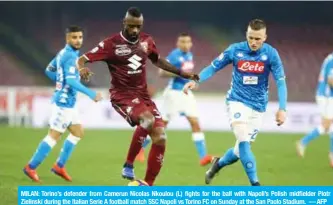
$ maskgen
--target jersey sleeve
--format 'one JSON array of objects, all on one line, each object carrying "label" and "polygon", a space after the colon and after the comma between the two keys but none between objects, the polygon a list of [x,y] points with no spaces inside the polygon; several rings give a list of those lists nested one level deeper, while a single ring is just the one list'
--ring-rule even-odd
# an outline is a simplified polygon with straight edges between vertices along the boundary
[{"label": "jersey sleeve", "polygon": [[280,57],[276,49],[274,49],[272,50],[271,61],[271,71],[276,82],[277,87],[277,91],[279,104],[279,109],[282,110],[286,110],[288,93],[287,91],[287,87],[285,78],[285,74],[283,65]]},{"label": "jersey sleeve", "polygon": [[280,57],[276,49],[274,49],[272,50],[271,63],[271,71],[275,80],[277,81],[280,80],[284,80],[285,78],[285,74],[283,65]]},{"label": "jersey sleeve", "polygon": [[72,78],[76,78],[76,70],[77,72],[76,66],[76,62],[77,58],[74,56],[71,55],[69,56],[64,60],[63,64],[64,74],[64,78],[68,79]]},{"label": "jersey sleeve", "polygon": [[148,43],[148,56],[149,58],[153,63],[158,61],[159,57],[160,57],[158,49],[157,49],[155,41],[151,38],[150,39]]},{"label": "jersey sleeve", "polygon": [[230,45],[226,50],[221,53],[218,57],[213,60],[211,64],[214,68],[217,71],[222,69],[226,66],[232,62],[233,58],[233,53],[234,49],[232,45]]},{"label": "jersey sleeve", "polygon": [[107,39],[101,42],[94,48],[90,51],[86,53],[83,55],[87,60],[89,62],[101,61],[105,61],[111,58],[112,54],[112,44],[111,40]]},{"label": "jersey sleeve", "polygon": [[327,79],[332,78],[333,78],[333,55],[331,54],[328,56],[327,56],[322,65],[322,70],[325,70],[326,71],[326,75]]},{"label": "jersey sleeve", "polygon": [[54,82],[56,81],[57,75],[57,69],[55,57],[48,65],[45,70],[45,75]]},{"label": "jersey sleeve", "polygon": [[56,63],[56,58],[53,58],[51,62],[50,62],[46,68],[46,70],[52,72],[56,72],[57,68]]}]

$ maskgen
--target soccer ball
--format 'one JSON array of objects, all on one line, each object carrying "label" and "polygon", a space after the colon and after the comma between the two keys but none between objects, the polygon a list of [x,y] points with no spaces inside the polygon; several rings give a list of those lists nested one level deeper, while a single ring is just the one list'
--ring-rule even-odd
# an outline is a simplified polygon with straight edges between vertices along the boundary
[{"label": "soccer ball", "polygon": [[142,180],[136,179],[138,180],[134,180],[130,182],[129,182],[128,186],[150,186],[147,184],[148,183]]}]

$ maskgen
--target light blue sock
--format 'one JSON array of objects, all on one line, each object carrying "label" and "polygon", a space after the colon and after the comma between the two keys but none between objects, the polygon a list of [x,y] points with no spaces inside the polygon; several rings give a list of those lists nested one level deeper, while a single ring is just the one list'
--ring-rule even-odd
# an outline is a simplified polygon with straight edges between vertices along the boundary
[{"label": "light blue sock", "polygon": [[48,134],[40,143],[38,146],[36,151],[31,159],[29,163],[29,165],[31,169],[35,169],[43,162],[50,152],[55,145],[56,144],[56,140],[55,140],[51,137]]},{"label": "light blue sock", "polygon": [[143,148],[146,148],[149,144],[151,142],[151,138],[148,136],[147,136],[142,145]]},{"label": "light blue sock", "polygon": [[239,159],[234,153],[234,148],[229,148],[231,149],[228,149],[226,153],[225,152],[224,156],[219,159],[218,164],[220,168],[222,168],[228,165],[230,165],[238,161]]},{"label": "light blue sock", "polygon": [[70,134],[67,138],[64,143],[60,154],[57,161],[57,165],[61,168],[65,166],[65,165],[72,153],[76,145],[79,141],[81,138],[74,136]]},{"label": "light blue sock", "polygon": [[331,132],[330,135],[330,153],[333,154],[333,132]]},{"label": "light blue sock", "polygon": [[195,141],[195,145],[198,153],[199,154],[199,158],[201,159],[203,158],[207,155],[205,141],[203,140],[199,140],[201,141]]},{"label": "light blue sock", "polygon": [[320,128],[316,128],[313,130],[307,135],[301,139],[301,141],[302,145],[307,146],[310,142],[311,141],[315,139],[320,136],[321,133],[322,135],[322,129]]},{"label": "light blue sock", "polygon": [[204,133],[200,132],[195,132],[197,133],[192,133],[192,138],[195,144],[198,155],[199,153],[199,158],[201,159],[205,157],[207,154],[206,146],[205,142],[205,138]]},{"label": "light blue sock", "polygon": [[249,179],[250,183],[253,184],[259,181],[258,179],[256,167],[256,162],[255,157],[251,150],[251,147],[250,142],[241,142],[240,141],[239,146],[240,159]]}]

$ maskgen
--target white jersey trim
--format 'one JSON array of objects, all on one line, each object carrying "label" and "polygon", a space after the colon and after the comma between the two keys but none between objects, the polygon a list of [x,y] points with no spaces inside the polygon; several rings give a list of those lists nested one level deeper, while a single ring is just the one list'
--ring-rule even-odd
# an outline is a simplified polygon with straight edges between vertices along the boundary
[{"label": "white jersey trim", "polygon": [[134,44],[138,43],[139,39],[138,39],[134,42],[127,40],[122,34],[122,32],[120,32],[120,36],[127,42],[133,44]]}]

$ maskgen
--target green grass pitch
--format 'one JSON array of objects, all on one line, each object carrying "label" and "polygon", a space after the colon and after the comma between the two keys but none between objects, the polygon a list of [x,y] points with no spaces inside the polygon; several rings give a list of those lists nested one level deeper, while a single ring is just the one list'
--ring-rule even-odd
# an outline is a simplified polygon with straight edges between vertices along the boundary
[{"label": "green grass pitch", "polygon": [[[127,185],[128,181],[121,178],[120,174],[129,145],[132,131],[108,130],[87,130],[84,139],[80,141],[67,165],[67,169],[73,178],[73,183],[67,183],[49,171],[58,156],[63,140],[59,143],[38,170],[39,175],[43,181],[43,185]],[[327,136],[323,136],[309,146],[307,150],[306,159],[300,159],[295,153],[295,141],[302,136],[298,134],[277,134],[259,133],[256,142],[253,146],[253,150],[256,156],[260,181],[264,185],[333,185],[332,176],[333,170],[329,167],[328,158],[329,141]],[[12,205],[17,203],[17,186],[22,185],[36,185],[23,174],[22,169],[34,152],[39,142],[46,134],[47,129],[32,129],[0,127],[0,204]],[[166,155],[163,168],[155,185],[204,185],[204,173],[208,167],[200,167],[197,154],[189,131],[168,131],[168,138]],[[248,185],[247,178],[239,162],[238,163],[223,169],[211,184],[225,186]],[[234,138],[231,132],[206,132],[207,147],[210,153],[216,155],[221,155],[230,147],[234,145]],[[137,178],[143,178],[147,164],[135,163]]]}]

